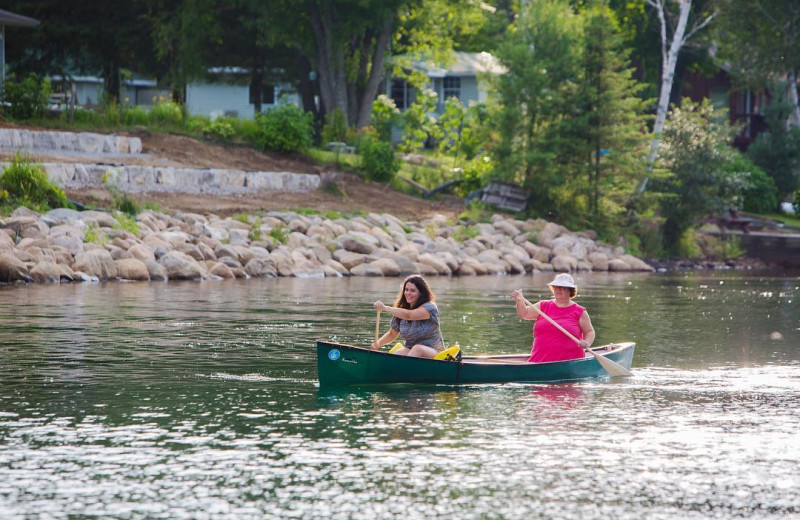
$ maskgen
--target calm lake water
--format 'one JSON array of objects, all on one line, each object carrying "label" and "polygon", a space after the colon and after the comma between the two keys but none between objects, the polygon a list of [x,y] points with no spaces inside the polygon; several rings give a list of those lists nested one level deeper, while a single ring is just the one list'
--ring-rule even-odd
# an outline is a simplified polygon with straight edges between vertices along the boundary
[{"label": "calm lake water", "polygon": [[[614,519],[800,518],[800,280],[723,271],[667,275],[579,275],[580,303],[589,308],[600,342],[637,341],[632,378],[553,385],[520,384],[453,387],[399,385],[383,389],[320,391],[316,379],[315,340],[328,338],[368,346],[375,329],[374,300],[392,301],[400,279],[278,279],[193,283],[128,283],[0,287],[0,518],[306,519],[461,518],[502,519]],[[468,353],[512,353],[530,349],[531,325],[516,318],[510,291],[521,286],[529,300],[542,298],[551,275],[433,279],[447,343],[458,341]]]}]

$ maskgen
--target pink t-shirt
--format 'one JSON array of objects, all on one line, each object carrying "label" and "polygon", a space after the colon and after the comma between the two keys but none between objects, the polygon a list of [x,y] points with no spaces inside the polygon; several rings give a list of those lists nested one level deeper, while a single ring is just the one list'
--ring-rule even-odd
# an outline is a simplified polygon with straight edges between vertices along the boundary
[{"label": "pink t-shirt", "polygon": [[[529,362],[544,362],[576,359],[584,357],[584,350],[576,343],[542,317],[538,316],[533,326],[534,340]],[[579,339],[583,339],[583,333],[579,324],[579,320],[585,308],[573,302],[569,307],[559,307],[553,300],[540,302],[541,310],[565,329]]]}]

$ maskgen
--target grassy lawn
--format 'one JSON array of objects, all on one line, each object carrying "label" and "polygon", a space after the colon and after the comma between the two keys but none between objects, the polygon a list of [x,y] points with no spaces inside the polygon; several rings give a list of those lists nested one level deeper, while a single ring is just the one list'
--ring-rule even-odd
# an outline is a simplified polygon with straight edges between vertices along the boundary
[{"label": "grassy lawn", "polygon": [[775,220],[783,223],[787,227],[800,228],[800,219],[797,215],[777,214],[770,214],[766,215],[762,215],[763,217]]}]

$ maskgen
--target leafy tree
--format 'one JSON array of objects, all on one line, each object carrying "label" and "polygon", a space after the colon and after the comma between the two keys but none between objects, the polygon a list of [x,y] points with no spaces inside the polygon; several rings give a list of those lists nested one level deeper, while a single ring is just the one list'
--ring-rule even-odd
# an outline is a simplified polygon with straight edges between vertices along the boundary
[{"label": "leafy tree", "polygon": [[786,123],[792,110],[791,106],[778,98],[771,103],[764,112],[769,130],[758,135],[753,143],[748,147],[747,154],[751,160],[769,174],[774,181],[779,199],[783,200],[800,186],[800,128],[793,126],[787,127]]},{"label": "leafy tree", "polygon": [[[703,8],[692,10],[693,0],[645,0],[657,13],[660,25],[660,37],[662,58],[661,69],[661,80],[659,90],[659,95],[648,161],[651,166],[656,159],[663,129],[666,120],[679,54],[693,35],[705,27],[712,21],[716,14],[703,12]],[[637,190],[637,194],[641,195],[646,188],[649,176],[645,175]],[[669,24],[669,20],[671,16],[676,18],[674,25]],[[694,21],[690,26],[689,20],[692,13]],[[670,8],[677,5],[677,12]]]},{"label": "leafy tree", "polygon": [[487,145],[491,150],[496,175],[499,179],[521,183],[531,194],[531,206],[536,214],[553,216],[559,211],[555,198],[555,190],[566,183],[552,163],[556,159],[552,149],[563,136],[559,125],[569,114],[569,104],[574,98],[579,71],[580,25],[566,1],[550,1],[526,3],[507,39],[499,47],[496,53],[508,72],[492,79],[494,94],[490,102],[488,124],[490,128]]},{"label": "leafy tree", "polygon": [[646,129],[645,102],[638,95],[645,86],[633,79],[628,59],[628,53],[623,44],[614,14],[608,7],[598,4],[584,11],[585,31],[582,70],[574,117],[566,123],[574,137],[563,145],[561,162],[572,165],[577,175],[585,174],[587,188],[590,225],[598,231],[614,227],[625,210],[624,206],[643,170],[643,148]]},{"label": "leafy tree", "polygon": [[437,94],[431,90],[424,90],[418,94],[416,102],[409,106],[407,110],[401,114],[403,122],[404,139],[401,147],[407,152],[414,152],[423,146],[428,138],[432,136],[436,129],[436,122],[431,115],[435,108],[438,100]]},{"label": "leafy tree", "polygon": [[746,211],[765,214],[775,212],[778,208],[777,189],[773,180],[764,170],[756,165],[744,154],[736,153],[734,159],[725,166],[726,171],[734,172],[745,172],[746,176],[742,187],[740,207]]},{"label": "leafy tree", "polygon": [[169,86],[174,100],[179,103],[184,103],[183,95],[186,84],[205,75],[207,65],[206,55],[212,41],[219,38],[220,31],[215,8],[219,2],[215,0],[183,0],[179,1],[157,0],[141,0],[145,3],[146,12],[144,16],[149,26],[159,66],[158,74],[162,82]]},{"label": "leafy tree", "polygon": [[52,74],[99,73],[104,79],[105,101],[115,102],[119,99],[121,72],[124,68],[147,73],[155,69],[155,53],[150,39],[142,36],[150,34],[150,28],[144,17],[145,10],[142,2],[130,0],[118,2],[109,2],[105,0],[85,0],[78,2],[65,2],[58,0],[12,0],[3,5],[5,9],[38,19],[41,23],[34,28],[24,28],[24,32],[9,30],[8,60],[13,70],[28,73]]},{"label": "leafy tree", "polygon": [[40,81],[33,73],[24,79],[17,81],[15,73],[10,73],[7,78],[1,96],[4,103],[2,111],[13,118],[24,119],[43,116],[47,109],[49,96],[51,92],[51,84],[49,79],[45,78]]},{"label": "leafy tree", "polygon": [[471,160],[477,154],[480,140],[480,132],[479,128],[482,123],[481,118],[485,106],[477,102],[466,108],[458,98],[451,97],[446,100],[443,113],[439,116],[437,124],[440,128],[441,139],[438,146],[439,152],[450,152],[458,159]]},{"label": "leafy tree", "polygon": [[662,179],[653,178],[653,188],[665,194],[660,209],[664,222],[663,232],[664,250],[673,254],[682,254],[678,247],[684,234],[709,214],[722,212],[736,206],[747,181],[747,172],[732,168],[728,164],[736,159],[737,151],[730,146],[734,131],[726,122],[717,123],[712,105],[707,99],[698,105],[685,98],[680,107],[673,106],[665,127],[658,159],[660,165],[671,173]]},{"label": "leafy tree", "polygon": [[719,58],[731,66],[731,72],[740,83],[751,88],[761,88],[779,81],[788,83],[788,100],[792,105],[791,119],[795,126],[800,126],[800,100],[798,96],[797,83],[800,78],[800,3],[795,0],[719,0],[719,17],[715,38],[719,43]]},{"label": "leafy tree", "polygon": [[[480,27],[484,11],[480,10],[478,3],[460,0],[317,0],[308,0],[305,12],[313,34],[313,47],[310,57],[318,73],[321,100],[326,112],[340,108],[346,115],[349,126],[364,127],[369,125],[372,103],[378,94],[388,67],[387,60],[390,51],[396,56],[404,53],[409,61],[425,55],[438,61],[453,48],[454,40]],[[399,72],[408,62],[398,58],[394,60],[394,72]]]}]

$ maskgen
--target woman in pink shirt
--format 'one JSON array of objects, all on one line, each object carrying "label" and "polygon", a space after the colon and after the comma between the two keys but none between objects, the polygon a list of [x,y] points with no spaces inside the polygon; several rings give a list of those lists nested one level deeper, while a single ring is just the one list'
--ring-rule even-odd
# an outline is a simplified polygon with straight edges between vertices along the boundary
[{"label": "woman in pink shirt", "polygon": [[[533,344],[529,362],[545,362],[575,359],[584,357],[584,350],[590,347],[595,338],[595,332],[586,309],[571,300],[577,295],[578,289],[572,276],[565,273],[557,274],[553,281],[548,284],[554,297],[550,300],[542,300],[533,304],[524,299],[521,289],[513,290],[512,297],[516,303],[516,309],[519,317],[526,320],[536,320],[533,329]],[[539,309],[581,341],[577,344],[565,334],[539,315]]]}]

